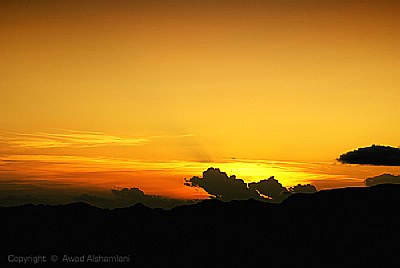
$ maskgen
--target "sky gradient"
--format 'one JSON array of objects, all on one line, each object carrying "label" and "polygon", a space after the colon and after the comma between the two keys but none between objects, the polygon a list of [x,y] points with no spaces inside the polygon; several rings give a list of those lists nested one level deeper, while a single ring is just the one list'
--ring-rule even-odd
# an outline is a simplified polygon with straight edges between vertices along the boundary
[{"label": "sky gradient", "polygon": [[3,184],[20,192],[21,184],[33,186],[86,188],[139,187],[147,193],[183,198],[205,197],[204,191],[183,186],[183,178],[197,175],[212,165],[250,181],[274,176],[286,186],[311,182],[320,189],[332,187],[361,186],[364,178],[388,172],[400,174],[396,168],[348,166],[337,163],[335,159],[344,152],[373,144],[399,146],[400,82],[400,4],[394,1],[90,1],[0,1],[0,178]]}]

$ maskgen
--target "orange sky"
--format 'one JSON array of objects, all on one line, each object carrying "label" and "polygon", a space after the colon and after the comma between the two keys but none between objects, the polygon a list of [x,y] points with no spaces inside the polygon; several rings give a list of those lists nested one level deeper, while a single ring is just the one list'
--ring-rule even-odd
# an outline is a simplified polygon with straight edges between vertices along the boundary
[{"label": "orange sky", "polygon": [[[195,196],[195,190],[184,188],[180,181],[186,176],[200,175],[209,166],[219,167],[230,174],[251,178],[276,175],[271,161],[278,161],[283,173],[277,179],[287,186],[299,182],[312,182],[321,187],[346,186],[361,182],[364,176],[389,171],[395,173],[396,169],[365,168],[338,166],[334,162],[339,155],[355,148],[378,144],[398,146],[400,85],[400,5],[394,1],[234,1],[0,1],[0,153],[2,178],[17,179],[38,177],[51,181],[61,178],[71,182],[88,180],[90,185],[104,185],[139,186],[147,192],[172,196]],[[95,175],[76,171],[82,166],[85,172],[89,172],[93,161],[99,157],[104,160],[96,163]],[[301,167],[321,162],[328,163],[313,169]],[[259,163],[263,163],[271,169],[259,169]],[[114,159],[124,159],[122,167]]]}]

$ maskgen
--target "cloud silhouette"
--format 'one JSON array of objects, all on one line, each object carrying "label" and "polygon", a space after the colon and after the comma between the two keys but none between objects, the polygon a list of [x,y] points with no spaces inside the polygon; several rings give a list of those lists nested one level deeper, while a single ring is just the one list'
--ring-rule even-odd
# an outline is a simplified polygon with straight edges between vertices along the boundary
[{"label": "cloud silhouette", "polygon": [[237,179],[235,175],[228,177],[225,172],[221,172],[219,168],[209,168],[203,172],[203,177],[201,178],[195,176],[190,179],[186,181],[185,185],[193,187],[200,187],[202,188],[213,197],[224,201],[237,200],[241,200],[253,198],[256,199],[262,199],[262,197],[257,193],[255,189],[248,188],[246,183],[242,179]]},{"label": "cloud silhouette", "polygon": [[342,154],[337,160],[342,163],[353,164],[369,165],[386,166],[400,166],[400,148],[398,148],[387,146],[373,145],[369,147],[362,148]]},{"label": "cloud silhouette", "polygon": [[138,188],[134,187],[136,188],[129,188],[117,189],[113,189],[111,190],[114,195],[118,198],[124,199],[126,200],[139,201],[137,202],[143,201],[146,197],[146,196],[143,191]]},{"label": "cloud silhouette", "polygon": [[272,176],[270,178],[266,180],[262,180],[256,183],[249,183],[249,188],[254,190],[258,192],[261,196],[265,196],[266,198],[271,200],[273,201],[280,202],[284,200],[290,193],[287,189]]},{"label": "cloud silhouette", "polygon": [[238,179],[233,175],[229,177],[225,172],[221,172],[219,168],[210,168],[204,172],[202,178],[195,176],[186,181],[185,185],[192,187],[201,187],[214,198],[224,201],[241,200],[253,198],[253,199],[272,202],[281,202],[293,193],[304,192],[315,192],[316,190],[315,186],[309,185],[297,185],[290,191],[277,181],[273,176],[268,179],[246,184],[242,179]]},{"label": "cloud silhouette", "polygon": [[310,184],[303,185],[299,184],[295,186],[290,188],[289,190],[293,193],[313,193],[317,192],[317,190],[315,186]]},{"label": "cloud silhouette", "polygon": [[390,174],[384,174],[370,178],[367,178],[364,182],[366,186],[372,186],[380,184],[400,184],[400,176],[398,176]]}]

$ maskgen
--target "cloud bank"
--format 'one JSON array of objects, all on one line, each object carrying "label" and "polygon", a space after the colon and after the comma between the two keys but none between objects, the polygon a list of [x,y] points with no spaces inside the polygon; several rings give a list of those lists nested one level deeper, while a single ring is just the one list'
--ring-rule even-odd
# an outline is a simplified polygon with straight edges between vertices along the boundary
[{"label": "cloud bank", "polygon": [[353,164],[369,165],[384,166],[400,166],[400,148],[398,148],[387,146],[373,145],[369,147],[362,148],[342,154],[337,160],[342,163]]},{"label": "cloud bank", "polygon": [[251,199],[252,198],[258,200],[274,202],[280,202],[287,198],[289,195],[300,192],[305,193],[311,193],[316,191],[315,186],[309,185],[298,185],[289,189],[289,190],[281,185],[273,176],[268,179],[246,184],[242,179],[238,179],[233,175],[229,177],[225,172],[221,172],[219,168],[209,168],[208,170],[203,172],[203,176],[202,178],[195,176],[190,179],[186,179],[185,185],[192,187],[201,187],[212,197],[224,201]]},{"label": "cloud bank", "polygon": [[186,181],[185,185],[193,187],[201,187],[214,198],[216,198],[224,201],[235,200],[240,200],[253,198],[256,199],[261,199],[260,195],[253,189],[248,188],[246,183],[242,180],[235,177],[237,176],[232,176],[228,177],[226,173],[221,171],[217,168],[209,168],[208,170],[203,172],[203,177],[201,178],[195,176],[190,179]]}]

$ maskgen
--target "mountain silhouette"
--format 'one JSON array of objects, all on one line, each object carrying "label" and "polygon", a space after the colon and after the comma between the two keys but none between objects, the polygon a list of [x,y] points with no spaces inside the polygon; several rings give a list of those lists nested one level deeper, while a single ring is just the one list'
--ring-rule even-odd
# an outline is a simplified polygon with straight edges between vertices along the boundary
[{"label": "mountain silhouette", "polygon": [[[207,200],[194,204],[178,206],[170,210],[158,209],[151,209],[140,203],[130,207],[114,209],[100,209],[81,202],[56,206],[27,204],[19,207],[0,207],[2,248],[1,263],[13,266],[6,258],[10,255],[28,255],[43,254],[59,256],[58,264],[72,265],[61,261],[64,254],[80,256],[92,254],[130,256],[130,263],[114,263],[109,266],[140,267],[159,267],[167,264],[172,266],[249,267],[255,266],[276,267],[312,266],[325,267],[392,267],[398,262],[397,253],[397,246],[400,236],[400,220],[398,209],[400,202],[400,185],[382,185],[368,187],[348,188],[325,190],[313,193],[299,193],[291,195],[280,204],[264,202],[253,199],[225,202],[215,199]],[[85,263],[85,266],[99,267],[99,263]]]}]

